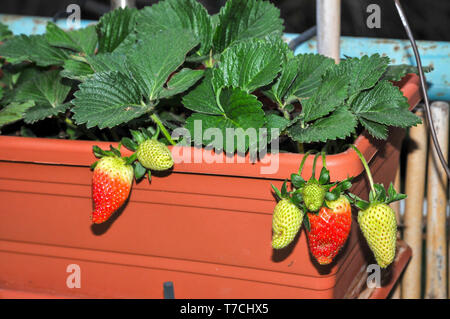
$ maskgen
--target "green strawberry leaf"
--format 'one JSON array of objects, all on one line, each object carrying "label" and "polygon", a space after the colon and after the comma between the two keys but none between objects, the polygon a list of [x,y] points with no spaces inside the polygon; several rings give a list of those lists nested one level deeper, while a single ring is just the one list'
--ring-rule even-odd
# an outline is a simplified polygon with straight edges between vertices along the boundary
[{"label": "green strawberry leaf", "polygon": [[142,179],[147,171],[148,170],[144,167],[142,165],[139,161],[137,161],[134,166],[134,170],[135,176],[136,181],[138,181]]},{"label": "green strawberry leaf", "polygon": [[325,142],[329,140],[343,139],[352,134],[355,130],[357,123],[355,116],[348,110],[344,107],[340,107],[327,117],[320,118],[311,124],[303,128],[301,126],[300,121],[288,128],[288,134],[293,140],[304,143],[319,142]]},{"label": "green strawberry leaf", "polygon": [[347,79],[348,83],[348,95],[351,97],[359,92],[370,88],[374,86],[385,71],[389,63],[389,57],[381,57],[378,53],[370,56],[365,55],[360,58],[349,58],[341,61],[336,70],[340,77]]},{"label": "green strawberry leaf", "polygon": [[86,55],[90,55],[94,54],[97,44],[98,40],[95,26],[93,25],[82,29],[69,31],[67,32],[62,29],[52,22],[48,22],[47,24],[45,37],[50,45],[54,46],[68,49],[82,53]]},{"label": "green strawberry leaf", "polygon": [[363,119],[361,122],[370,133],[374,133],[374,137],[382,137],[386,135],[382,132],[386,132],[380,128],[383,126],[410,127],[421,123],[420,118],[408,110],[409,105],[407,100],[399,89],[387,81],[381,81],[371,90],[361,92],[356,96],[351,105],[351,111],[356,115],[358,119]]},{"label": "green strawberry leaf", "polygon": [[66,60],[63,65],[63,69],[60,74],[63,78],[64,77],[82,82],[85,80],[94,73],[94,72],[90,66],[90,65],[84,62],[73,60]]},{"label": "green strawberry leaf", "polygon": [[137,10],[133,8],[125,7],[127,8],[119,8],[108,13],[102,16],[96,26],[96,30],[98,35],[98,52],[101,53],[114,51],[134,29],[136,23],[135,21]]},{"label": "green strawberry leaf", "polygon": [[302,101],[302,114],[306,123],[323,117],[338,108],[344,101],[347,96],[347,79],[344,77],[339,77],[333,68],[331,69],[324,78],[319,87],[315,90],[313,95],[309,98]]},{"label": "green strawberry leaf", "polygon": [[275,139],[279,136],[272,136],[272,129],[277,129],[280,135],[284,130],[285,130],[290,123],[291,122],[287,119],[283,117],[276,114],[270,113],[271,114],[266,113],[266,123],[265,127],[267,130],[267,137],[268,135],[267,142],[269,143],[274,139]]},{"label": "green strawberry leaf", "polygon": [[182,102],[185,107],[193,111],[208,114],[215,114],[219,115],[223,113],[223,110],[221,110],[217,103],[216,96],[212,83],[212,69],[206,70],[204,78],[200,84],[186,95],[182,98]]},{"label": "green strawberry leaf", "polygon": [[[401,65],[392,65],[388,66],[385,72],[382,77],[382,80],[393,81],[400,81],[405,75],[409,73],[413,73],[418,74],[418,68],[415,66],[403,64],[399,64]],[[427,73],[433,71],[434,69],[432,65],[428,65],[430,66],[424,66],[423,69],[424,73]]]},{"label": "green strawberry leaf", "polygon": [[32,124],[41,120],[52,117],[64,112],[71,107],[71,103],[64,103],[66,104],[61,104],[54,107],[50,105],[46,104],[42,104],[36,105],[28,109],[24,116],[24,121],[29,124]]},{"label": "green strawberry leaf", "polygon": [[300,54],[286,61],[283,65],[280,76],[268,92],[272,99],[280,106],[284,106],[296,100],[297,99],[311,97],[322,82],[322,78],[326,71],[331,68],[334,64],[333,60],[324,56],[316,54]]},{"label": "green strawberry leaf", "polygon": [[251,38],[261,38],[270,35],[281,35],[283,28],[283,22],[280,18],[280,12],[275,6],[267,1],[251,0],[229,0],[221,10],[217,18],[217,25],[213,39],[213,48],[218,54],[235,42]]},{"label": "green strawberry leaf", "polygon": [[0,56],[4,57],[9,62],[15,64],[26,61],[34,62],[36,65],[44,67],[54,65],[62,65],[68,57],[68,53],[64,50],[59,48],[53,47],[49,44],[44,35],[33,35],[29,36],[23,35],[19,35],[5,41],[0,47]]},{"label": "green strawberry leaf", "polygon": [[111,128],[120,124],[125,123],[144,114],[149,111],[149,107],[142,104],[140,91],[135,82],[134,82],[126,76],[116,71],[117,72],[103,72],[95,74],[79,86],[80,90],[74,93],[75,98],[71,103],[76,106],[73,108],[74,118],[77,124],[85,124],[89,128],[96,126],[102,129],[107,127]]},{"label": "green strawberry leaf", "polygon": [[64,103],[71,89],[71,85],[63,80],[58,70],[51,70],[39,74],[30,79],[22,84],[14,97],[14,100],[20,102],[24,102],[28,100],[33,100],[36,105],[27,110],[24,116],[25,122],[32,123],[58,114],[65,111],[70,107],[70,103]]},{"label": "green strawberry leaf", "polygon": [[[262,109],[262,104],[256,97],[237,88],[234,89],[228,88],[219,91],[218,102],[215,106],[211,106],[212,111],[208,114],[195,113],[189,117],[186,121],[185,127],[190,131],[191,135],[195,137],[194,132],[194,127],[196,123],[201,125],[203,139],[200,141],[193,141],[197,144],[202,144],[212,146],[217,150],[224,150],[228,153],[233,153],[237,150],[244,154],[250,146],[256,146],[251,142],[256,142],[257,136],[252,137],[248,129],[253,129],[256,136],[259,128],[264,125],[265,121],[264,112]],[[217,134],[205,138],[203,132],[210,128],[215,129],[219,129],[221,133],[219,137]],[[227,135],[231,134],[230,129],[234,129],[234,138],[227,138]],[[233,145],[229,145],[231,140]]]},{"label": "green strawberry leaf", "polygon": [[13,102],[2,109],[0,111],[0,128],[5,125],[13,123],[23,119],[23,117],[26,112],[29,108],[33,107],[34,103],[33,101],[29,101],[25,102]]},{"label": "green strawberry leaf", "polygon": [[138,84],[144,96],[150,101],[158,99],[168,78],[185,60],[187,53],[199,43],[191,35],[183,31],[162,31],[154,34],[150,37],[139,43],[136,48],[131,54],[127,56],[127,66],[133,76],[133,80]]},{"label": "green strawberry leaf", "polygon": [[371,121],[366,119],[360,116],[359,121],[368,132],[374,137],[378,139],[386,139],[388,136],[388,128],[386,125]]},{"label": "green strawberry leaf", "polygon": [[9,30],[8,26],[2,23],[0,23],[0,41],[2,41],[7,40],[7,39],[12,37],[13,35],[13,33]]},{"label": "green strawberry leaf", "polygon": [[212,23],[209,14],[202,4],[194,0],[166,0],[147,7],[140,11],[137,18],[137,31],[140,37],[146,37],[162,30],[179,30],[186,31],[194,37],[200,44],[196,54],[202,56],[209,54],[212,45],[213,29]]},{"label": "green strawberry leaf", "polygon": [[165,98],[173,96],[181,93],[187,90],[197,82],[203,77],[204,71],[202,70],[192,70],[187,68],[183,68],[183,69],[173,75],[171,79],[168,81],[167,86],[160,94],[160,98]]},{"label": "green strawberry leaf", "polygon": [[238,87],[248,92],[251,92],[258,88],[266,85],[272,82],[279,72],[281,68],[281,64],[284,54],[284,47],[279,43],[274,43],[268,40],[254,40],[250,41],[242,41],[228,48],[222,53],[218,67],[213,70],[213,85],[216,91],[222,87]]},{"label": "green strawberry leaf", "polygon": [[109,53],[98,54],[94,56],[87,56],[86,59],[88,63],[95,72],[119,71],[125,74],[130,73],[126,67],[126,55],[122,53],[113,52]]}]

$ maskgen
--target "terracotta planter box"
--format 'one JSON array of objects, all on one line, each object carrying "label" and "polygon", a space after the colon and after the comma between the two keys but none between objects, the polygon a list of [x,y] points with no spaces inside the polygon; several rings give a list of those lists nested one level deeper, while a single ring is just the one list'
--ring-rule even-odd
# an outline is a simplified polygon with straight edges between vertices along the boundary
[{"label": "terracotta planter box", "polygon": [[[270,246],[272,214],[275,203],[270,184],[281,186],[282,180],[298,169],[302,154],[280,153],[280,169],[274,175],[260,175],[260,169],[265,163],[225,163],[221,164],[191,163],[176,164],[172,173],[165,176],[154,176],[151,185],[145,180],[134,186],[129,201],[122,211],[104,225],[92,225],[89,218],[92,209],[91,190],[91,172],[88,167],[95,159],[91,151],[93,143],[107,149],[109,143],[0,136],[0,260],[0,289],[9,289],[72,297],[162,298],[164,281],[173,281],[176,298],[343,298],[356,274],[368,263],[373,262],[355,220],[348,243],[333,264],[327,267],[317,265],[310,256],[304,230],[294,244],[282,251],[273,251]],[[394,130],[387,142],[376,142],[361,134],[356,143],[370,163],[375,181],[387,184],[392,181],[398,164],[400,145],[404,135],[402,130]],[[368,186],[360,161],[353,149],[340,154],[327,157],[332,180],[346,178],[347,174],[357,176],[352,191],[366,197]],[[420,101],[417,76],[410,75],[399,84],[412,107]],[[75,263],[81,267],[81,288],[68,288],[66,267]],[[303,175],[309,178],[313,159],[309,157]]]}]

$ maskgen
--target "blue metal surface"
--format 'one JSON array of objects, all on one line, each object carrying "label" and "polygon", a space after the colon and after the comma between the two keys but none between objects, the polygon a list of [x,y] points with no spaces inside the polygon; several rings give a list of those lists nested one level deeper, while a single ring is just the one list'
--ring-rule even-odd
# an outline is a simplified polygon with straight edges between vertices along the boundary
[{"label": "blue metal surface", "polygon": [[[7,25],[14,34],[24,34],[28,35],[33,34],[41,34],[45,33],[46,25],[48,21],[52,21],[52,18],[11,15],[0,14],[0,22]],[[58,19],[55,23],[62,28],[67,29],[66,19]],[[81,20],[80,25],[81,28],[86,26],[90,24],[96,23],[95,21]]]},{"label": "blue metal surface", "polygon": [[[423,65],[432,65],[435,70],[427,74],[427,81],[430,85],[428,90],[430,99],[435,100],[450,100],[450,42],[424,41],[417,41]],[[383,39],[375,38],[341,37],[341,51],[342,57],[346,56],[355,57],[377,53],[389,56],[392,64],[405,64],[416,65],[411,47],[408,40]],[[0,22],[8,25],[14,34],[41,34],[45,32],[46,23],[51,20],[51,18],[4,15],[0,14]],[[317,47],[316,38],[312,39],[302,44],[296,49],[295,53],[316,53]],[[61,19],[56,22],[61,28],[67,28],[66,19]],[[96,22],[94,21],[81,20],[80,26],[83,27]],[[286,39],[291,39],[297,35],[294,34],[285,34]]]}]

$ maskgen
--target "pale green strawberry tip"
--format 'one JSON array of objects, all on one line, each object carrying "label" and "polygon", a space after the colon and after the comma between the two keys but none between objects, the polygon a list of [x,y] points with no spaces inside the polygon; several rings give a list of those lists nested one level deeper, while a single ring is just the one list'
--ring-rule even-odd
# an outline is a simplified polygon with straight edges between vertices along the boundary
[{"label": "pale green strawberry tip", "polygon": [[166,145],[156,140],[146,140],[140,144],[137,150],[137,158],[140,163],[146,168],[152,170],[159,171],[163,171],[171,168],[174,164],[171,152]]},{"label": "pale green strawberry tip", "polygon": [[133,171],[133,167],[131,165],[127,165],[124,159],[119,157],[111,156],[106,156],[101,158],[96,166],[96,170],[100,170],[108,172],[109,176],[116,175],[121,178],[125,178],[127,182],[131,184],[134,175]]},{"label": "pale green strawberry tip", "polygon": [[281,249],[289,245],[293,241],[299,230],[302,223],[303,218],[303,214],[299,208],[288,199],[282,199],[275,207],[273,215],[272,226],[273,230],[272,247],[275,249]]},{"label": "pale green strawberry tip", "polygon": [[366,210],[358,212],[358,222],[365,238],[367,241],[369,246],[372,251],[379,266],[385,268],[391,264],[395,257],[397,233],[397,225],[395,213],[388,205],[379,203],[377,204],[371,204]]}]

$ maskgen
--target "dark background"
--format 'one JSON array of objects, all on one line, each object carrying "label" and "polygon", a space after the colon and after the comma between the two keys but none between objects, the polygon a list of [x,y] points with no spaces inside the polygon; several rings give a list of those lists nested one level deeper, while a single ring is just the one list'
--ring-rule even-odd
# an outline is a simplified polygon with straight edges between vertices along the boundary
[{"label": "dark background", "polygon": [[[404,31],[394,6],[393,0],[342,0],[342,35],[390,38],[406,38]],[[405,10],[414,33],[417,39],[424,40],[450,41],[450,0],[403,0],[402,4]],[[109,0],[1,0],[0,5],[0,13],[42,16],[53,16],[64,12],[68,4],[73,3],[79,4],[82,10],[82,19],[97,19],[102,14],[109,10]],[[315,0],[271,0],[281,11],[281,15],[285,22],[285,32],[300,33],[315,24]],[[369,13],[366,13],[366,8],[371,2],[381,6],[381,29],[370,29],[366,27],[366,20]],[[226,0],[199,0],[208,10],[211,14],[216,13]],[[135,0],[138,8],[157,2],[157,0]]]}]

